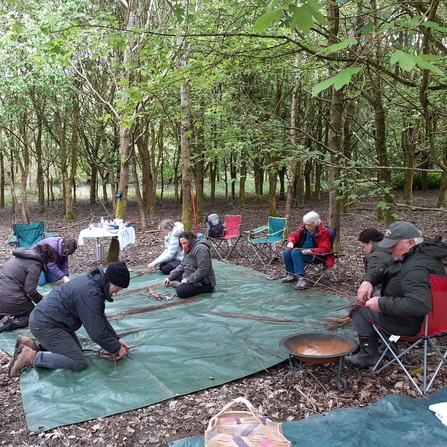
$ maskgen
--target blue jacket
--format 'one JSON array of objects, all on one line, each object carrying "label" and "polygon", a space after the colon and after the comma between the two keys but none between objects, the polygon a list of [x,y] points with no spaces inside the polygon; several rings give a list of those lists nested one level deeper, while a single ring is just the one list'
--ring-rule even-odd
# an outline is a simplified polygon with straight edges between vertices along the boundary
[{"label": "blue jacket", "polygon": [[59,328],[70,332],[74,332],[83,326],[92,340],[108,352],[117,353],[121,347],[118,336],[105,315],[105,301],[113,301],[102,266],[94,267],[87,275],[77,277],[54,289],[41,301],[35,306],[31,317],[36,325],[50,329]]}]

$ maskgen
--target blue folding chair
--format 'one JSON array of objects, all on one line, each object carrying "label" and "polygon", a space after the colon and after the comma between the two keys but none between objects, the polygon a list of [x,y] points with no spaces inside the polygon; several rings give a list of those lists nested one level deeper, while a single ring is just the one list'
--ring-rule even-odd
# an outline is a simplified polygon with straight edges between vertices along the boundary
[{"label": "blue folding chair", "polygon": [[[281,251],[284,241],[284,234],[287,221],[286,218],[268,217],[268,226],[263,226],[247,232],[248,234],[248,242],[254,251],[254,255],[251,261],[253,264],[257,258],[264,266],[270,264],[275,259],[281,256]],[[255,236],[259,235],[263,234],[266,236],[256,238]]]}]

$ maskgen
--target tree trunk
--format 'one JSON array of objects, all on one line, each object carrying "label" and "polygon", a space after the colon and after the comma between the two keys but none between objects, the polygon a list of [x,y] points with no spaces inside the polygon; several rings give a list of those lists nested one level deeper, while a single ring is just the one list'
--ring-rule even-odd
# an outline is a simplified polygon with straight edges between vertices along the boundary
[{"label": "tree trunk", "polygon": [[[340,202],[336,199],[339,195],[339,190],[335,182],[340,179],[339,157],[339,153],[341,149],[342,121],[343,105],[344,96],[343,89],[336,90],[333,86],[331,92],[331,103],[329,141],[328,145],[331,152],[331,167],[328,178],[329,192],[329,226],[336,228],[337,234],[337,241],[336,246],[339,246],[340,224]],[[339,28],[339,10],[338,5],[334,4],[328,7],[328,23],[330,34],[329,45],[334,44],[337,40]]]}]

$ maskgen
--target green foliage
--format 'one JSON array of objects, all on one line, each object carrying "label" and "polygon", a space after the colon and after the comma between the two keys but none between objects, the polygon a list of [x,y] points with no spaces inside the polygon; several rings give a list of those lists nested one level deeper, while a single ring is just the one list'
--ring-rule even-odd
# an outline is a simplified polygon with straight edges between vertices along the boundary
[{"label": "green foliage", "polygon": [[325,90],[333,85],[336,90],[340,89],[351,82],[352,76],[360,72],[362,68],[356,67],[352,67],[341,71],[335,76],[325,80],[325,81],[319,83],[312,88],[312,93],[314,96],[319,94],[321,91]]},{"label": "green foliage", "polygon": [[[326,24],[326,17],[319,10],[324,8],[324,3],[320,3],[312,0],[306,1],[302,1],[302,4],[298,6],[292,2],[287,7],[283,6],[275,8],[277,1],[271,0],[267,6],[264,13],[255,21],[254,28],[257,31],[264,31],[274,23],[280,21],[284,13],[288,13],[284,20],[284,25],[288,27],[292,30],[296,28],[301,31],[304,35],[308,35],[313,27],[315,26],[315,21],[321,24]],[[289,13],[293,19],[288,18]]]},{"label": "green foliage", "polygon": [[[427,188],[430,190],[436,190],[440,188],[441,182],[441,173],[437,172],[428,172],[427,175]],[[392,179],[392,185],[393,189],[399,191],[403,191],[404,187],[405,179],[404,173],[400,172],[394,175]],[[413,175],[413,190],[422,190],[422,172],[415,172]]]}]

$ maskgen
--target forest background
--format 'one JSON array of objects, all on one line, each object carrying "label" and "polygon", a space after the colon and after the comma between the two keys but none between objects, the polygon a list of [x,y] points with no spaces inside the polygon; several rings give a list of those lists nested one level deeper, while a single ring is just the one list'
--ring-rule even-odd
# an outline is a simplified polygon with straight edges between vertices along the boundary
[{"label": "forest background", "polygon": [[248,191],[258,200],[268,199],[269,215],[276,216],[277,198],[286,199],[285,218],[294,206],[303,207],[306,201],[318,201],[324,192],[329,196],[328,225],[340,228],[340,213],[349,211],[363,196],[377,200],[377,215],[388,224],[397,218],[393,190],[402,189],[404,202],[411,207],[413,187],[438,189],[437,208],[443,212],[447,187],[446,102],[446,3],[438,0],[412,2],[396,1],[326,1],[198,0],[36,1],[4,0],[0,2],[0,67],[0,206],[11,200],[17,221],[30,222],[28,199],[35,195],[42,211],[55,197],[62,198],[62,213],[67,220],[76,219],[73,206],[80,183],[89,187],[89,201],[113,205],[115,217],[125,218],[128,199],[137,200],[143,230],[147,214],[154,218],[158,201],[169,193],[182,208],[182,220],[187,228],[192,227],[194,213],[202,220],[205,180],[211,185],[207,194],[212,201],[223,184],[226,196],[243,209]]}]

